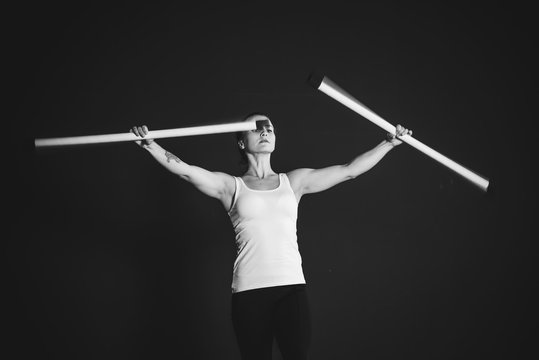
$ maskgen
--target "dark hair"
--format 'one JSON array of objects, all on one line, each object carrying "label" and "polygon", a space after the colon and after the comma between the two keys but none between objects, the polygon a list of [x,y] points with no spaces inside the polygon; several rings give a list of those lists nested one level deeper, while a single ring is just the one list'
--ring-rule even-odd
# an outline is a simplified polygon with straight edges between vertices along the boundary
[{"label": "dark hair", "polygon": [[[240,164],[242,167],[246,167],[248,163],[246,154],[244,150],[244,149],[239,148],[239,143],[237,148],[239,152],[240,156]],[[265,114],[260,112],[252,112],[244,117],[242,121],[245,121],[254,116],[264,116],[268,118],[270,117]],[[241,140],[243,139],[243,132],[237,132],[235,133],[236,137],[236,141],[237,143]]]}]

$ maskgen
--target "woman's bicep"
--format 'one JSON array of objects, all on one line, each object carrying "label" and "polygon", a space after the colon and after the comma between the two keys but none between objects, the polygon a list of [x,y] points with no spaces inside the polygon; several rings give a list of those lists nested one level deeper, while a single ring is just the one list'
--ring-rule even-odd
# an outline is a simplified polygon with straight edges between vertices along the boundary
[{"label": "woman's bicep", "polygon": [[301,195],[320,192],[328,189],[340,183],[352,178],[349,170],[346,165],[336,165],[318,169],[312,169],[304,168],[295,170],[289,173],[290,182],[295,192]]},{"label": "woman's bicep", "polygon": [[221,199],[229,194],[234,188],[234,180],[232,176],[221,172],[213,172],[197,166],[190,165],[188,170],[181,177],[195,186],[200,191],[206,195],[214,198]]}]

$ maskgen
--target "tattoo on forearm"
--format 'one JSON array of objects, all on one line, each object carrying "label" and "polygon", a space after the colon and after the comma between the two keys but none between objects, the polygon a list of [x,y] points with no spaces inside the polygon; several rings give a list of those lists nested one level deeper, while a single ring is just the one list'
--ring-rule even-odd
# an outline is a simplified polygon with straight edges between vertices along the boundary
[{"label": "tattoo on forearm", "polygon": [[166,150],[165,155],[167,159],[167,162],[170,162],[172,160],[176,161],[178,163],[182,163],[182,162],[178,157],[171,153],[167,151]]}]

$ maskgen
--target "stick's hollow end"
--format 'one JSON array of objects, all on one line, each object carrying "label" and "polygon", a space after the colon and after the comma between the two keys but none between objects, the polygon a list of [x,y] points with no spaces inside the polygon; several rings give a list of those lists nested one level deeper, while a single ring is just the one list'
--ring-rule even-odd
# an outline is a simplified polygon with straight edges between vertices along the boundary
[{"label": "stick's hollow end", "polygon": [[307,82],[308,84],[316,89],[318,89],[323,81],[325,76],[319,72],[317,71],[312,71],[307,80]]},{"label": "stick's hollow end", "polygon": [[256,123],[256,129],[259,130],[264,130],[264,126],[271,126],[271,122],[268,120],[258,120],[254,123]]}]

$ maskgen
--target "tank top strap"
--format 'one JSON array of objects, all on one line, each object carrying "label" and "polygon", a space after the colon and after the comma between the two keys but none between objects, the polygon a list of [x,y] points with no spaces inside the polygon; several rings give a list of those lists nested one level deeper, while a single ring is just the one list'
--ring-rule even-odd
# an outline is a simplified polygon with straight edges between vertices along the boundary
[{"label": "tank top strap", "polygon": [[280,176],[280,180],[287,188],[293,192],[293,190],[288,177],[286,173],[280,173],[279,176]]}]

